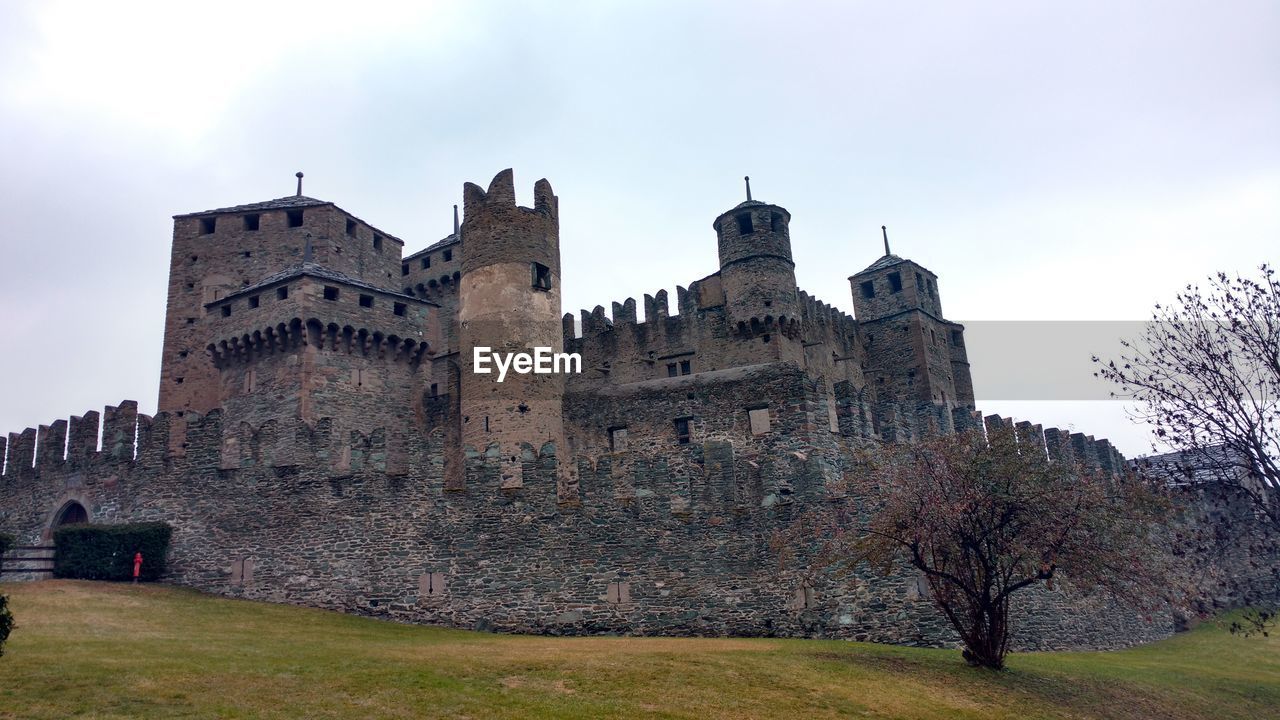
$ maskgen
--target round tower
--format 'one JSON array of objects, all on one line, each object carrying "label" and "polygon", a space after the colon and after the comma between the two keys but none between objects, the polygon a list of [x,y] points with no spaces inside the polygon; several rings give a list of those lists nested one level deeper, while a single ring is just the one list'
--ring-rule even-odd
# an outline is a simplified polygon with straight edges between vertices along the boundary
[{"label": "round tower", "polygon": [[494,178],[487,191],[471,183],[464,184],[464,220],[460,227],[462,255],[458,305],[460,358],[460,416],[462,444],[480,452],[500,452],[503,488],[518,488],[524,483],[521,470],[528,448],[540,453],[547,443],[553,443],[558,456],[561,499],[570,491],[573,463],[567,455],[562,422],[564,374],[520,373],[514,365],[502,376],[493,360],[477,363],[478,355],[534,353],[536,348],[549,348],[552,353],[563,353],[557,200],[547,179],[535,183],[535,205],[533,209],[516,206],[512,170],[504,170]]},{"label": "round tower", "polygon": [[717,217],[712,226],[717,234],[721,277],[726,299],[726,309],[730,322],[738,335],[752,338],[763,335],[778,334],[793,340],[799,338],[800,314],[789,233],[790,213],[783,207],[751,199],[748,179],[747,191],[748,199]]}]

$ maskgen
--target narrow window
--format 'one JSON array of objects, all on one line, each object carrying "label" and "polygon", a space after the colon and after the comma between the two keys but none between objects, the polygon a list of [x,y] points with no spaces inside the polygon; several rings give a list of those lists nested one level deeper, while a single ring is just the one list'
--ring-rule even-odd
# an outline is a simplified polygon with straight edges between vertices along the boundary
[{"label": "narrow window", "polygon": [[260,305],[260,296],[255,295],[248,298],[248,304],[250,308],[258,308]]},{"label": "narrow window", "polygon": [[282,286],[277,289],[276,293],[279,300],[283,300],[288,298],[288,286]]},{"label": "narrow window", "polygon": [[443,260],[447,262],[452,260],[452,250],[443,250]]},{"label": "narrow window", "polygon": [[247,231],[258,231],[260,226],[260,214],[248,214],[243,217],[243,228]]},{"label": "narrow window", "polygon": [[408,264],[403,264],[402,267],[402,276],[407,276],[410,272]]},{"label": "narrow window", "polygon": [[245,375],[245,393],[251,393],[255,390],[256,382],[256,374],[253,369],[249,369]]},{"label": "narrow window", "polygon": [[924,290],[925,288],[923,277],[921,273],[917,271],[915,274],[916,286],[918,290]]},{"label": "narrow window", "polygon": [[551,277],[550,270],[546,265],[535,262],[531,264],[532,285],[534,289],[547,290],[551,290]]},{"label": "narrow window", "polygon": [[424,256],[421,260],[421,268],[426,269],[430,268],[431,264],[430,260],[430,256]]},{"label": "narrow window", "polygon": [[668,377],[674,377],[678,376],[678,365],[675,363],[668,363],[667,366]]},{"label": "narrow window", "polygon": [[345,231],[348,236],[352,236],[356,235],[356,230],[357,224],[354,219],[348,218],[345,225]]},{"label": "narrow window", "polygon": [[373,237],[373,248],[377,251],[381,251],[383,244],[383,236],[376,234]]},{"label": "narrow window", "polygon": [[622,604],[629,603],[631,599],[630,592],[630,584],[627,582],[607,583],[605,599],[608,604]]},{"label": "narrow window", "polygon": [[336,301],[339,296],[339,289],[331,286],[325,286],[323,289],[323,299],[330,301]]},{"label": "narrow window", "polygon": [[211,218],[200,218],[200,235],[214,234],[216,225],[216,218],[209,217]]},{"label": "narrow window", "polygon": [[958,346],[962,346],[962,335],[961,331],[957,330],[953,330],[951,334],[951,340],[953,345]]},{"label": "narrow window", "polygon": [[934,281],[931,279],[927,281],[928,293],[931,297],[935,297],[936,288],[935,287]]},{"label": "narrow window", "polygon": [[902,281],[900,273],[895,272],[889,274],[888,277],[891,289],[891,293],[899,293],[902,289]]},{"label": "narrow window", "polygon": [[430,391],[431,397],[438,397],[438,383],[432,383],[430,387]]},{"label": "narrow window", "polygon": [[225,305],[221,307],[221,315],[224,317],[229,317],[232,313],[232,309],[230,305]]},{"label": "narrow window", "polygon": [[687,375],[691,374],[691,361],[686,360],[680,362],[680,375]]},{"label": "narrow window", "polygon": [[242,253],[242,257],[247,258],[251,257],[251,251],[243,251]]},{"label": "narrow window", "polygon": [[781,214],[775,212],[771,214],[771,231],[775,232],[779,232],[782,230],[783,218]]},{"label": "narrow window", "polygon": [[287,212],[287,221],[288,227],[292,228],[301,227],[303,224],[303,210],[292,210]]},{"label": "narrow window", "polygon": [[367,308],[373,307],[373,296],[361,294],[359,297],[359,303],[360,307]]},{"label": "narrow window", "polygon": [[860,287],[861,287],[862,296],[866,299],[870,299],[875,297],[873,281],[868,280],[861,283]]},{"label": "narrow window", "polygon": [[689,418],[678,418],[674,420],[674,426],[678,444],[690,444],[690,425]]},{"label": "narrow window", "polygon": [[735,217],[739,228],[740,235],[746,235],[754,233],[752,217],[750,213],[741,213]]},{"label": "narrow window", "polygon": [[393,307],[393,311],[394,315],[399,316],[404,316],[406,313],[406,305],[403,303],[394,303]]},{"label": "narrow window", "polygon": [[771,422],[768,408],[753,408],[748,410],[750,428],[752,435],[761,435],[769,432],[771,427]]},{"label": "narrow window", "polygon": [[174,380],[176,384],[183,384],[184,382],[184,377],[178,377]]},{"label": "narrow window", "polygon": [[626,451],[627,447],[627,428],[625,427],[617,427],[609,428],[609,446],[611,451],[616,452]]}]

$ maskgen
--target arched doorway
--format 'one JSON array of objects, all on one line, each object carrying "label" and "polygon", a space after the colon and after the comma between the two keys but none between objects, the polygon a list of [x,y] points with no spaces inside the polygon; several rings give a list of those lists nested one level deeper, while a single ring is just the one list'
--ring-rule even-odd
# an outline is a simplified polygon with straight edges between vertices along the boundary
[{"label": "arched doorway", "polygon": [[82,523],[88,522],[88,515],[86,510],[79,502],[71,501],[62,509],[54,523],[54,528],[59,527],[64,525]]}]

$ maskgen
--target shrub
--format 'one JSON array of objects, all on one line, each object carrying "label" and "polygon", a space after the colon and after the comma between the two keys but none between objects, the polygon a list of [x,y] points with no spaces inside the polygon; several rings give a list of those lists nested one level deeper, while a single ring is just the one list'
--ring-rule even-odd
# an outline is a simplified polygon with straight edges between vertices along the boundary
[{"label": "shrub", "polygon": [[0,555],[2,555],[17,544],[14,537],[0,532]]},{"label": "shrub", "polygon": [[[3,651],[4,645],[12,630],[15,626],[12,614],[8,608],[8,599],[5,595],[0,595],[0,656],[3,656]],[[0,557],[16,544],[15,539],[11,536],[6,534],[0,533]]]},{"label": "shrub", "polygon": [[147,523],[112,525],[80,524],[63,526],[54,532],[55,556],[54,577],[96,580],[128,580],[132,578],[134,555],[140,551],[144,559],[139,579],[149,581],[157,580],[165,571],[165,559],[173,528],[163,522]]}]

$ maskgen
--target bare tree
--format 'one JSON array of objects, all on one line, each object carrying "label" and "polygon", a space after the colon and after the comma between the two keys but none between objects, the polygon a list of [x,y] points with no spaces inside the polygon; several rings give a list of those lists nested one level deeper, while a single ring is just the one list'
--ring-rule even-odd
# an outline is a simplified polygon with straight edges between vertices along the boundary
[{"label": "bare tree", "polygon": [[1142,337],[1121,342],[1126,351],[1117,360],[1092,359],[1101,366],[1096,375],[1120,387],[1112,396],[1136,401],[1135,419],[1151,425],[1158,440],[1179,453],[1173,467],[1164,467],[1169,479],[1212,480],[1245,492],[1275,527],[1280,528],[1280,504],[1276,497],[1280,482],[1280,283],[1274,269],[1263,263],[1259,279],[1217,273],[1205,289],[1188,284],[1171,305],[1157,305]]},{"label": "bare tree", "polygon": [[[936,437],[917,443],[882,448],[879,454],[866,456],[867,471],[850,474],[844,500],[815,509],[800,525],[806,533],[816,532],[820,549],[816,566],[835,566],[850,570],[864,561],[888,575],[902,560],[918,570],[927,582],[933,602],[958,633],[964,645],[964,657],[971,665],[1002,669],[1011,633],[1010,600],[1015,593],[1038,584],[1050,584],[1062,574],[1081,592],[1101,587],[1118,599],[1149,610],[1171,584],[1151,534],[1167,506],[1163,496],[1131,476],[1109,476],[1074,464],[1048,461],[1041,446],[1019,445],[1011,431],[994,431],[988,439],[979,432]],[[777,541],[782,548],[798,546],[792,537]]]}]

